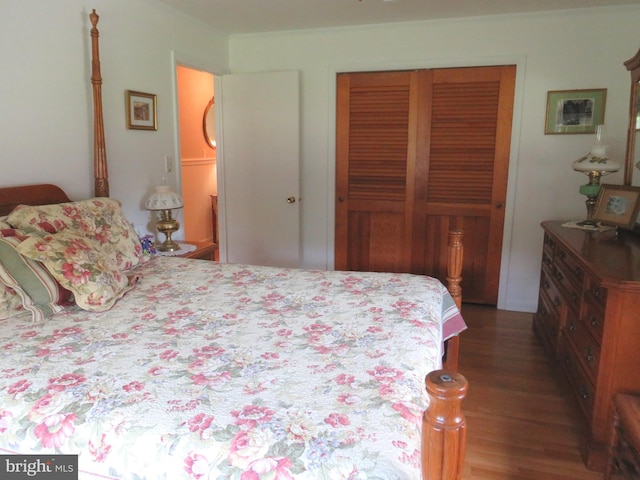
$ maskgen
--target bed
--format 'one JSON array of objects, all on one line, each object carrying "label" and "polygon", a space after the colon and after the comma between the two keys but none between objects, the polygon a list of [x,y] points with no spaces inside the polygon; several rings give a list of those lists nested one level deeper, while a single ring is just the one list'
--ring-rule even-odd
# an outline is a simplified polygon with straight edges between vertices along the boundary
[{"label": "bed", "polygon": [[460,313],[461,232],[450,232],[447,288],[437,279],[412,274],[308,270],[219,263],[146,254],[115,199],[109,199],[100,92],[101,83],[97,43],[97,14],[92,13],[95,138],[95,198],[72,202],[56,185],[40,185],[0,188],[0,285],[6,293],[0,328],[0,455],[77,455],[79,478],[168,479],[458,479],[462,476],[466,426],[460,404],[468,388],[465,378],[456,371],[458,334],[466,328]]}]

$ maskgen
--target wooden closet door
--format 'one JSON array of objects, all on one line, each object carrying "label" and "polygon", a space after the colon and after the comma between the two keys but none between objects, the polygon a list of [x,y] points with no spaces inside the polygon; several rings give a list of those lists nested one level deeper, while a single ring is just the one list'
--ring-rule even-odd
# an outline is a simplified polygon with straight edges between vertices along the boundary
[{"label": "wooden closet door", "polygon": [[433,69],[427,97],[420,100],[428,102],[425,135],[429,137],[429,146],[418,154],[418,172],[415,191],[414,248],[412,271],[444,278],[446,270],[446,247],[448,230],[454,227],[464,230],[464,254],[462,287],[465,301],[495,305],[497,301],[501,258],[516,68],[511,66]]},{"label": "wooden closet door", "polygon": [[465,301],[493,304],[497,302],[508,169],[515,75],[515,66],[498,66],[410,71],[342,74],[338,75],[337,104],[337,136],[335,269],[408,272],[431,275],[444,280],[446,273],[447,238],[449,229],[458,228],[464,231],[463,289]]},{"label": "wooden closet door", "polygon": [[378,72],[368,73],[339,74],[337,80],[337,135],[335,268],[341,270],[409,272],[411,268],[411,251],[413,216],[413,202],[415,177],[417,104],[414,100],[418,90],[418,72]]}]

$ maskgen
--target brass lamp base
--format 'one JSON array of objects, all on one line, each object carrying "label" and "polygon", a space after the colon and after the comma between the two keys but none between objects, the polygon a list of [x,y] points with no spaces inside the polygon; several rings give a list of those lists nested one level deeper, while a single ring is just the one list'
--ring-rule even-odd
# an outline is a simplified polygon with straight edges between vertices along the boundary
[{"label": "brass lamp base", "polygon": [[156,247],[158,251],[167,252],[171,252],[180,250],[180,245],[172,240],[172,234],[179,229],[180,225],[178,221],[172,218],[171,210],[160,210],[161,219],[156,224],[157,230],[165,235],[166,238],[164,242]]},{"label": "brass lamp base", "polygon": [[595,209],[600,189],[600,172],[595,171],[593,172],[589,172],[589,183],[580,186],[579,192],[587,197],[585,203],[587,211],[587,219],[578,223],[580,226],[597,227],[597,223],[594,217]]}]

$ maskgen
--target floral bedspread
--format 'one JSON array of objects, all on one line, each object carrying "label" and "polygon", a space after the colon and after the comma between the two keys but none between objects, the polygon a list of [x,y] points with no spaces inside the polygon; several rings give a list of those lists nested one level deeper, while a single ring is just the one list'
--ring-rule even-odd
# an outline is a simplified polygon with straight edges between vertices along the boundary
[{"label": "floral bedspread", "polygon": [[283,269],[237,265],[164,257],[149,262],[136,269],[142,279],[108,312],[90,313],[74,307],[38,324],[20,316],[0,321],[0,453],[54,453],[79,454],[80,478],[169,479],[420,479],[420,420],[427,403],[423,377],[440,366],[444,321],[459,331],[465,326],[446,289],[436,280],[424,276]]}]

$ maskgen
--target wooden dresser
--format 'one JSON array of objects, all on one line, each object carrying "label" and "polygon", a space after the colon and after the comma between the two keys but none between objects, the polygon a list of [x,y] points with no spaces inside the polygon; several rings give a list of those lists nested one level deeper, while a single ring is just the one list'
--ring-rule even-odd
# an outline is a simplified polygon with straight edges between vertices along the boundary
[{"label": "wooden dresser", "polygon": [[620,391],[640,391],[640,239],[628,232],[590,232],[562,227],[560,222],[542,222],[545,231],[538,307],[532,326],[560,368],[584,420],[585,432],[582,453],[587,467],[594,470],[605,470],[613,396]]}]

